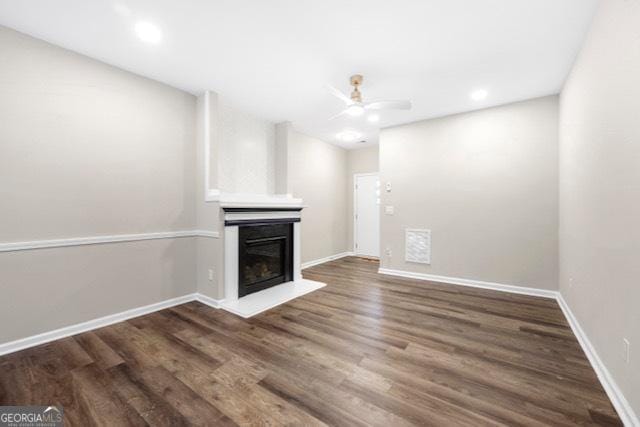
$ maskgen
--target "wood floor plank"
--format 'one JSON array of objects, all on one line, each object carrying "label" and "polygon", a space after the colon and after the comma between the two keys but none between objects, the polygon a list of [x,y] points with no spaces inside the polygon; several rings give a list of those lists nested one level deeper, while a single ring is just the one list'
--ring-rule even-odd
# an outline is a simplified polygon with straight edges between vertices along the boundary
[{"label": "wood floor plank", "polygon": [[159,394],[145,384],[145,382],[140,380],[139,373],[131,369],[124,364],[114,366],[108,370],[108,374],[113,384],[115,392],[120,396],[150,425],[161,425],[184,426],[189,425],[188,421]]},{"label": "wood floor plank", "polygon": [[106,369],[119,364],[124,363],[124,360],[110,347],[93,332],[86,332],[88,333],[78,335],[74,337],[75,340],[91,358],[101,369]]},{"label": "wood floor plank", "polygon": [[622,425],[617,415],[555,300],[381,275],[375,261],[350,257],[305,269],[304,277],[328,283],[326,287],[248,319],[192,302],[15,353],[0,357],[0,405],[63,405],[67,425],[289,425],[400,426],[407,425],[468,426],[501,425],[518,426]]},{"label": "wood floor plank", "polygon": [[234,423],[223,413],[214,406],[210,404],[194,391],[179,380],[168,371],[162,367],[158,367],[139,372],[131,370],[136,379],[141,382],[147,387],[155,393],[162,396],[164,400],[183,416],[187,420],[189,424],[201,426],[216,424],[217,425],[233,425]]},{"label": "wood floor plank", "polygon": [[143,426],[147,425],[143,417],[123,398],[117,393],[111,380],[105,371],[92,364],[81,368],[75,369],[72,373],[74,385],[74,392],[81,406],[93,425],[105,426],[122,425]]}]

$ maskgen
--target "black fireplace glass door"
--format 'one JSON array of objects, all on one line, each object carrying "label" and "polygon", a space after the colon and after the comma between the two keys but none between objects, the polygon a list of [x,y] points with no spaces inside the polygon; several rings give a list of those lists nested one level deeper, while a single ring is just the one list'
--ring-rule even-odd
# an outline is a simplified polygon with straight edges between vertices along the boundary
[{"label": "black fireplace glass door", "polygon": [[267,239],[253,244],[247,245],[245,254],[246,262],[244,266],[244,279],[246,285],[250,285],[262,281],[272,279],[281,275],[283,270],[284,248],[285,238],[276,237],[272,239]]},{"label": "black fireplace glass door", "polygon": [[239,297],[282,283],[292,280],[292,224],[267,224],[243,226],[239,227]]}]

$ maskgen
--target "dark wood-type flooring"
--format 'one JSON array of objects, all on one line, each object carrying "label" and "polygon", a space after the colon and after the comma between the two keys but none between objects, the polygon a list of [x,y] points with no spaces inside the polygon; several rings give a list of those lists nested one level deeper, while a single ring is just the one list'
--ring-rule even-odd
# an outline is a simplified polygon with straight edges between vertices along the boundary
[{"label": "dark wood-type flooring", "polygon": [[618,418],[556,302],[552,300],[378,275],[376,262],[350,257],[304,270],[304,277],[329,283],[327,287],[247,320],[196,302],[189,303],[9,355],[0,358],[0,405],[63,405],[67,425],[380,425],[384,426],[421,425],[551,425],[556,426],[581,424],[620,425]]}]

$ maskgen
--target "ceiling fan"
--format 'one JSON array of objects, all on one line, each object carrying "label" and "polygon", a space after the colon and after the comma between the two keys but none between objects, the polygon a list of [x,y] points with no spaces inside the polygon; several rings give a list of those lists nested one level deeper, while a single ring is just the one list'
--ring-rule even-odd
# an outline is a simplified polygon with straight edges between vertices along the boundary
[{"label": "ceiling fan", "polygon": [[342,111],[329,119],[332,120],[343,115],[347,115],[355,117],[363,115],[366,111],[373,110],[407,110],[411,109],[411,102],[407,100],[390,100],[376,101],[365,103],[362,102],[362,95],[359,89],[363,82],[363,75],[356,74],[350,77],[350,84],[354,87],[349,97],[331,85],[327,84],[327,89],[335,96],[343,101],[348,106]]}]

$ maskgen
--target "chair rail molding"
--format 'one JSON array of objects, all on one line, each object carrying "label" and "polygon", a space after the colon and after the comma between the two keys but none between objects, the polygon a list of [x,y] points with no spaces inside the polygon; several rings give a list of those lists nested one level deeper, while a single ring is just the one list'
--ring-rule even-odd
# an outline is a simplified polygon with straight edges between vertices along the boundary
[{"label": "chair rail molding", "polygon": [[180,231],[172,231],[134,234],[126,234],[91,236],[68,238],[0,243],[0,252],[6,252],[63,247],[102,244],[140,241],[149,240],[183,238],[193,237],[214,238],[219,238],[219,232],[206,230],[184,230]]}]

